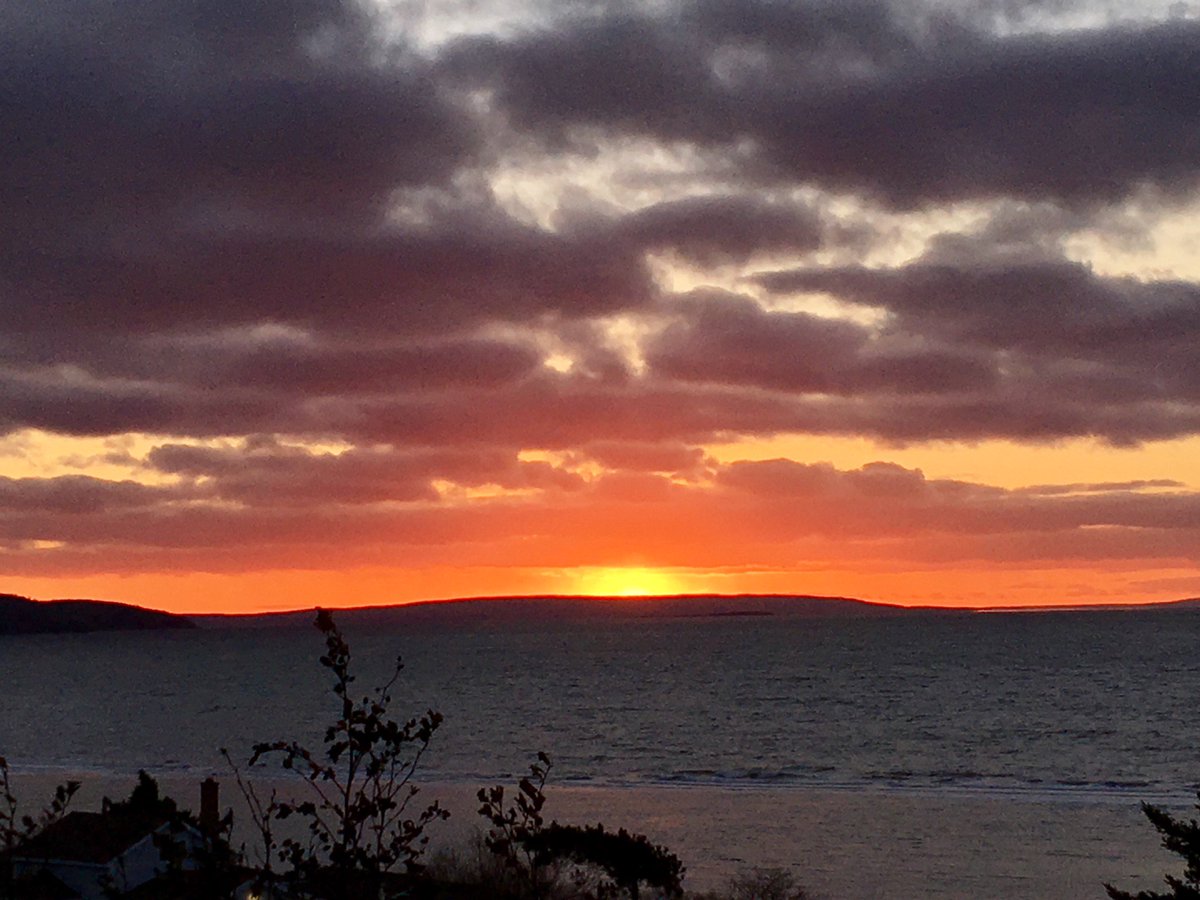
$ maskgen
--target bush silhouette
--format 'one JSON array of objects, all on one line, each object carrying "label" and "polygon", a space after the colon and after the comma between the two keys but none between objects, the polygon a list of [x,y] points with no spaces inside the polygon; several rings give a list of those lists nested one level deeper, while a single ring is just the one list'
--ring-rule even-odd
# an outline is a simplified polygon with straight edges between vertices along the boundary
[{"label": "bush silhouette", "polygon": [[307,839],[285,838],[278,848],[292,886],[336,900],[385,896],[393,873],[402,867],[412,874],[420,869],[418,860],[427,840],[424,831],[429,822],[449,815],[436,802],[413,812],[408,808],[419,789],[411,782],[416,769],[443,717],[432,709],[401,724],[390,717],[391,692],[404,666],[398,657],[390,680],[357,702],[352,696],[351,652],[328,610],[318,610],[315,624],[325,637],[326,650],[319,663],[333,675],[332,691],[339,706],[335,721],[325,729],[322,750],[314,751],[297,742],[278,741],[255,744],[249,764],[275,757],[284,769],[298,771],[307,786],[309,798],[298,802],[272,800],[265,812],[277,822],[295,817],[305,820]]},{"label": "bush silhouette", "polygon": [[[1182,878],[1171,875],[1163,877],[1170,891],[1165,892],[1143,891],[1133,894],[1105,884],[1108,895],[1113,900],[1200,900],[1200,824],[1195,819],[1185,820],[1176,818],[1165,811],[1144,802],[1141,809],[1161,836],[1163,847],[1184,858],[1185,868]],[[1196,808],[1200,811],[1200,803]]]},{"label": "bush silhouette", "polygon": [[[528,777],[520,779],[515,800],[506,807],[504,787],[500,786],[479,790],[480,814],[493,826],[484,837],[485,844],[516,877],[519,886],[531,897],[538,898],[553,893],[559,867],[565,864],[597,870],[609,881],[600,880],[594,894],[599,897],[613,896],[614,891],[639,900],[642,882],[667,896],[681,896],[684,868],[679,859],[663,847],[652,844],[644,835],[632,835],[623,828],[611,833],[601,824],[590,826],[562,825],[556,822],[546,825],[542,811],[545,801],[545,783],[552,763],[547,755],[540,751]],[[586,874],[577,872],[576,883],[579,888],[588,880]]]},{"label": "bush silhouette", "polygon": [[477,812],[490,823],[491,828],[483,837],[484,844],[503,864],[508,874],[516,883],[514,892],[519,895],[525,893],[534,898],[540,897],[550,888],[554,875],[545,871],[543,863],[529,843],[540,834],[545,824],[542,812],[545,801],[544,787],[552,764],[545,752],[539,752],[535,763],[530,766],[530,775],[520,780],[515,798],[511,804],[505,805],[505,788],[500,785],[478,791],[477,798],[481,804]]},{"label": "bush silhouette", "polygon": [[798,885],[794,876],[783,868],[756,868],[740,871],[730,880],[725,896],[730,900],[808,900],[808,895],[804,888]]},{"label": "bush silhouette", "polygon": [[591,826],[575,826],[552,823],[530,839],[529,844],[535,855],[543,864],[564,861],[593,866],[605,873],[617,889],[633,900],[639,900],[641,883],[656,889],[663,895],[677,897],[682,895],[683,865],[679,859],[663,847],[651,843],[645,835],[631,834],[622,828],[615,832],[607,831],[601,823]]},{"label": "bush silhouette", "polygon": [[36,815],[22,814],[18,801],[12,790],[9,766],[5,758],[0,755],[0,897],[10,897],[14,891],[12,857],[17,847],[66,815],[71,801],[80,786],[80,781],[68,781],[56,787],[53,797]]}]

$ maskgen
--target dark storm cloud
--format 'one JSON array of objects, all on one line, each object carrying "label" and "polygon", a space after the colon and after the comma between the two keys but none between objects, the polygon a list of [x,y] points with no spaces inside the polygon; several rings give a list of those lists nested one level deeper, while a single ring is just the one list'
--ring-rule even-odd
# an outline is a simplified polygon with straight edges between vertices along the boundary
[{"label": "dark storm cloud", "polygon": [[141,220],[174,214],[198,216],[220,210],[295,212],[342,209],[375,203],[393,186],[444,180],[466,159],[475,142],[464,119],[416,61],[399,51],[388,65],[374,59],[382,51],[357,3],[327,0],[281,3],[204,0],[184,6],[155,0],[133,4],[50,0],[38,4],[8,3],[0,13],[0,70],[7,88],[0,99],[0,116],[7,125],[0,139],[0,216],[37,236],[47,231],[76,245],[102,241]]},{"label": "dark storm cloud", "polygon": [[1195,186],[1200,145],[1200,93],[1193,87],[1200,74],[1200,24],[1180,23],[1141,31],[1121,29],[1061,37],[1017,37],[935,53],[862,84],[850,84],[795,103],[786,92],[771,91],[765,98],[765,117],[752,123],[767,144],[766,157],[781,167],[851,191],[864,190],[901,206],[929,201],[991,196],[1054,197],[1078,203],[1118,199],[1146,183],[1181,192]]},{"label": "dark storm cloud", "polygon": [[964,25],[955,25],[950,18],[927,18],[920,15],[917,5],[902,3],[889,4],[866,0],[851,0],[784,3],[773,0],[698,0],[686,8],[685,19],[716,47],[731,45],[796,55],[802,63],[813,55],[837,62],[885,62],[918,52],[928,38],[923,33],[933,27],[940,38],[967,37],[970,33]]},{"label": "dark storm cloud", "polygon": [[[377,37],[373,21],[356,3],[236,4],[208,0],[181,10],[172,4],[47,3],[34,10],[18,3],[0,12],[6,92],[0,100],[0,220],[10,225],[10,240],[0,252],[0,310],[6,329],[73,328],[149,331],[263,321],[297,322],[327,328],[443,329],[481,319],[519,320],[544,313],[595,314],[643,303],[652,292],[639,255],[647,249],[674,249],[686,256],[743,258],[757,249],[812,248],[819,240],[816,222],[807,213],[749,199],[729,198],[663,206],[594,234],[556,234],[517,223],[492,207],[485,190],[476,190],[463,210],[436,210],[421,224],[386,223],[385,204],[399,189],[440,185],[473,163],[477,130],[464,102],[438,84],[428,62]],[[740,238],[717,245],[721,230]]]},{"label": "dark storm cloud", "polygon": [[997,379],[988,362],[945,347],[914,342],[876,340],[870,327],[804,313],[768,312],[754,302],[731,295],[715,295],[680,303],[681,320],[656,337],[646,350],[647,363],[656,373],[686,382],[724,383],[775,389],[798,393],[827,393],[843,395],[882,393],[946,393],[990,388]]},{"label": "dark storm cloud", "polygon": [[873,309],[880,318],[871,326],[799,312],[769,311],[737,295],[697,295],[676,301],[678,319],[650,341],[644,350],[650,372],[664,379],[695,385],[734,385],[788,395],[794,430],[847,434],[862,433],[899,441],[1000,436],[1033,441],[1069,436],[1098,436],[1119,444],[1192,434],[1200,421],[1196,372],[1200,367],[1200,293],[1191,283],[1104,277],[1079,264],[1045,258],[1007,259],[919,262],[892,269],[811,268],[766,274],[755,280],[778,294],[823,293],[856,307]]},{"label": "dark storm cloud", "polygon": [[1033,441],[1092,435],[1117,443],[1175,437],[1200,431],[1200,409],[1187,392],[1195,388],[1186,371],[1155,374],[1153,361],[1107,366],[1091,361],[953,343],[940,337],[880,336],[861,326],[797,313],[772,313],[724,299],[709,314],[693,313],[649,343],[645,375],[607,368],[597,374],[556,372],[540,366],[517,378],[474,365],[478,379],[437,372],[380,373],[360,384],[333,367],[299,374],[299,389],[273,371],[245,368],[245,384],[234,384],[229,371],[164,373],[155,381],[119,379],[82,383],[50,366],[38,378],[12,377],[3,382],[5,430],[31,425],[70,434],[97,435],[127,431],[204,436],[267,433],[417,447],[533,447],[568,450],[598,439],[638,443],[672,441],[700,444],[738,436],[795,432],[868,436],[897,441],[1005,437]]},{"label": "dark storm cloud", "polygon": [[1151,281],[1097,275],[1089,266],[1061,258],[1010,258],[937,262],[922,260],[897,268],[842,267],[801,269],[759,275],[755,280],[774,292],[826,292],[852,303],[884,309],[899,317],[898,327],[919,327],[923,330],[939,331],[957,339],[1013,349],[1024,348],[1046,351],[1078,350],[1081,354],[1127,347],[1144,350],[1146,341],[1179,342],[1181,335],[1200,327],[1200,288],[1190,282],[1161,280]]},{"label": "dark storm cloud", "polygon": [[467,386],[479,388],[496,387],[515,381],[540,367],[541,354],[534,349],[500,341],[464,340],[449,343],[383,347],[341,345],[332,347],[275,345],[254,348],[243,354],[230,354],[229,365],[224,371],[215,371],[208,356],[208,365],[196,367],[195,380],[216,387],[250,385],[311,395],[450,389]]},{"label": "dark storm cloud", "polygon": [[776,292],[824,292],[850,303],[877,308],[890,314],[885,328],[888,333],[920,335],[980,353],[1004,354],[1010,372],[1024,367],[1051,391],[1057,383],[1083,397],[1196,402],[1198,398],[1194,373],[1200,362],[1200,350],[1194,337],[1200,333],[1200,287],[1190,282],[1100,276],[1084,265],[1062,259],[1008,259],[924,262],[889,269],[843,268],[794,270],[760,276],[759,283]]},{"label": "dark storm cloud", "polygon": [[[168,383],[78,380],[58,371],[37,370],[27,373],[0,372],[0,435],[28,427],[75,436],[103,436],[138,431],[165,434],[226,435],[285,428],[296,423],[285,415],[275,397],[248,391],[232,390],[221,394]],[[311,422],[304,430],[314,430]]]},{"label": "dark storm cloud", "polygon": [[1180,19],[1157,26],[1117,26],[1085,32],[995,36],[966,17],[901,3],[786,4],[733,0],[686,7],[680,15],[582,18],[566,27],[464,44],[450,67],[496,89],[499,104],[522,128],[585,145],[615,134],[635,134],[720,147],[751,146],[762,175],[874,196],[901,207],[958,199],[995,197],[1054,198],[1081,204],[1120,199],[1146,184],[1181,193],[1195,186],[1200,156],[1200,23]]},{"label": "dark storm cloud", "polygon": [[425,397],[368,399],[350,408],[329,408],[331,420],[359,439],[416,446],[445,444],[519,446],[566,450],[596,439],[638,443],[671,440],[700,444],[721,435],[783,431],[796,422],[792,402],[787,396],[747,396],[746,392],[721,386],[690,386],[633,379],[617,380],[546,372],[510,390],[483,397],[464,397],[459,401]]},{"label": "dark storm cloud", "polygon": [[496,92],[502,109],[522,133],[556,140],[567,127],[578,125],[671,136],[688,131],[694,121],[720,102],[708,63],[690,32],[643,15],[620,12],[608,17],[581,16],[560,26],[518,34],[508,40],[490,37],[466,39],[448,50],[442,61],[448,73],[469,83]]},{"label": "dark storm cloud", "polygon": [[[1193,283],[1108,278],[1031,245],[1051,244],[1092,213],[1065,204],[1122,197],[1144,184],[1182,191],[1198,168],[1200,26],[1186,21],[1055,34],[989,32],[989,12],[937,12],[918,3],[702,1],[653,15],[630,5],[571,7],[540,27],[455,42],[434,53],[382,38],[381,14],[351,1],[49,2],[0,7],[0,227],[0,433],[30,427],[79,436],[142,432],[196,437],[270,434],[438,449],[453,446],[577,450],[639,471],[697,473],[703,466],[688,453],[654,451],[738,436],[800,432],[867,435],[889,439],[1098,436],[1120,442],[1184,435],[1200,430],[1200,294]],[[994,224],[986,239],[1006,252],[969,253],[946,235],[922,259],[897,268],[815,267],[820,251],[846,251],[826,191],[910,206],[964,198],[1037,198],[1048,213]],[[682,195],[664,191],[653,169],[618,172],[638,208],[547,209],[548,228],[504,205],[487,180],[496,163],[558,163],[575,151],[623,147],[632,136],[666,152],[688,143],[722,159],[721,178],[703,171]],[[757,280],[770,292],[818,291],[883,314],[878,326],[762,307],[732,294],[670,298],[655,280],[648,253],[729,272],[765,258],[793,268]],[[644,371],[621,355],[599,322],[617,314],[647,328]],[[541,365],[556,350],[575,363],[565,374]],[[395,490],[421,497],[419,482]],[[870,230],[870,213],[848,224]]]},{"label": "dark storm cloud", "polygon": [[24,364],[0,369],[0,433],[30,426],[73,435],[117,434],[128,431],[199,436],[230,435],[276,431],[313,437],[360,434],[364,406],[386,398],[422,398],[462,412],[475,403],[495,403],[494,393],[542,372],[541,352],[523,343],[485,339],[408,342],[363,340],[359,345],[310,339],[307,335],[270,332],[192,337],[131,338],[119,336],[80,348],[63,348],[55,342],[14,344],[10,356]]},{"label": "dark storm cloud", "polygon": [[[868,366],[865,375],[848,366],[847,378],[859,379],[859,389],[836,394],[795,383],[809,374],[805,363],[783,355],[776,365],[750,361],[720,382],[698,370],[695,381],[684,381],[681,372],[616,382],[547,374],[507,391],[477,397],[371,399],[325,408],[327,429],[363,440],[434,445],[456,443],[568,449],[601,435],[612,440],[639,442],[680,441],[697,445],[747,435],[794,433],[867,436],[904,443],[931,440],[980,440],[999,437],[1027,441],[1093,436],[1118,444],[1184,436],[1200,430],[1200,407],[1158,398],[1113,398],[1101,391],[1095,378],[1070,379],[1051,370],[1057,380],[1043,380],[1037,372],[1003,373],[999,358],[986,358],[962,375],[957,360],[947,368],[959,383],[927,384],[924,391],[894,386],[895,380],[868,389],[866,379],[880,376]],[[917,386],[932,376],[919,370],[907,377]],[[978,386],[995,380],[995,387]]]},{"label": "dark storm cloud", "polygon": [[580,318],[643,308],[657,295],[642,257],[649,250],[665,250],[703,261],[743,260],[756,252],[815,250],[829,229],[810,209],[732,197],[716,197],[656,205],[634,214],[560,234],[526,226],[499,215],[453,216],[437,225],[408,232],[390,230],[366,236],[305,236],[237,233],[147,238],[134,249],[100,255],[47,252],[15,262],[0,298],[0,335],[27,345],[39,331],[50,336],[60,352],[71,343],[60,336],[76,328],[113,335],[208,329],[263,322],[290,323],[327,332],[437,332],[469,328],[482,321],[522,322],[549,314]]},{"label": "dark storm cloud", "polygon": [[506,223],[448,223],[442,231],[320,238],[223,235],[197,238],[105,257],[43,257],[27,262],[22,283],[6,293],[6,327],[15,331],[65,327],[143,332],[273,321],[337,330],[389,329],[442,331],[489,319],[522,320],[544,314],[597,315],[644,303],[652,289],[640,258],[602,243],[540,230]]},{"label": "dark storm cloud", "polygon": [[[452,389],[465,387],[490,388],[513,382],[541,368],[542,352],[524,342],[477,339],[406,341],[385,336],[372,340],[364,335],[359,341],[325,340],[306,333],[264,329],[212,334],[136,337],[117,335],[73,351],[72,362],[85,367],[94,376],[110,379],[110,390],[137,390],[129,384],[156,384],[164,388],[217,390],[249,396],[253,391],[302,397]],[[64,350],[54,334],[11,343],[6,355],[11,363],[20,360],[29,376],[42,372],[45,382],[53,384],[64,360]]]}]

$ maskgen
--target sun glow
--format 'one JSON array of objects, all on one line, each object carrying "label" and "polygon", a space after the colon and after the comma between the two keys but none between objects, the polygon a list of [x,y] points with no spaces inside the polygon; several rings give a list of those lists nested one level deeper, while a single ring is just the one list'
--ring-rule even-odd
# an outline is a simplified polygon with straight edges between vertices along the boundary
[{"label": "sun glow", "polygon": [[614,597],[629,597],[676,594],[686,591],[680,579],[668,571],[644,567],[605,567],[583,570],[577,577],[578,592],[590,595]]}]

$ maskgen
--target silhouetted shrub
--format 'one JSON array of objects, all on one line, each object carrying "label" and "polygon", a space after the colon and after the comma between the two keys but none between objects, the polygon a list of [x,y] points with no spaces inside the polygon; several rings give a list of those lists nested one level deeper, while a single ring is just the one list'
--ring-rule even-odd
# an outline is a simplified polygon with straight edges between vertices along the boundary
[{"label": "silhouetted shrub", "polygon": [[530,775],[521,779],[513,802],[505,806],[505,788],[499,785],[478,791],[477,797],[480,802],[478,813],[492,825],[483,838],[485,846],[502,862],[512,884],[507,887],[518,895],[525,894],[534,898],[541,897],[552,880],[543,870],[543,865],[530,846],[530,841],[540,833],[544,826],[542,811],[545,802],[544,787],[552,764],[545,752],[539,752],[535,763],[530,766]]},{"label": "silhouetted shrub", "polygon": [[12,855],[19,844],[31,838],[66,815],[70,802],[80,787],[80,782],[71,780],[57,786],[51,800],[35,815],[22,814],[11,784],[9,765],[4,757],[0,756],[0,896],[11,896],[13,884]]},{"label": "silhouetted shrub", "polygon": [[256,858],[250,859],[245,842],[240,846],[239,861],[252,867],[255,872],[253,887],[260,896],[273,897],[279,880],[274,863],[280,847],[275,834],[275,824],[280,807],[277,789],[273,788],[264,800],[252,781],[245,776],[226,748],[220,748],[220,753],[233,773],[236,785],[243,798],[245,807],[258,838],[258,845],[255,849]]},{"label": "silhouetted shrub", "polygon": [[[480,814],[493,826],[483,838],[488,849],[502,860],[529,897],[539,898],[551,895],[558,885],[563,864],[574,865],[572,879],[577,893],[583,896],[610,897],[619,892],[638,900],[642,882],[668,896],[682,895],[683,864],[665,848],[652,844],[644,835],[632,835],[624,829],[609,833],[602,824],[584,826],[545,824],[542,812],[545,801],[545,784],[551,764],[548,756],[540,751],[528,777],[521,778],[514,801],[506,806],[503,786],[479,790]],[[588,869],[599,871],[604,877],[590,877]],[[589,883],[594,885],[593,891],[584,890]]]},{"label": "silhouetted shrub", "polygon": [[1111,900],[1200,900],[1200,824],[1194,819],[1187,820],[1177,819],[1162,809],[1143,802],[1142,807],[1144,813],[1161,836],[1163,847],[1181,856],[1186,864],[1182,878],[1166,874],[1164,879],[1170,890],[1166,892],[1143,891],[1135,894],[1120,890],[1108,884],[1104,885]]},{"label": "silhouetted shrub", "polygon": [[[398,657],[391,679],[358,702],[352,698],[351,651],[329,612],[319,609],[315,625],[325,637],[326,651],[319,663],[333,675],[332,690],[340,706],[335,720],[325,731],[322,750],[314,751],[297,742],[278,741],[255,744],[250,765],[274,756],[285,769],[298,771],[308,788],[308,800],[283,802],[275,798],[258,808],[267,820],[302,819],[306,825],[307,839],[287,838],[278,843],[278,852],[290,871],[285,873],[293,888],[330,898],[382,897],[395,887],[390,875],[402,867],[411,874],[419,870],[419,858],[427,839],[423,832],[430,822],[449,815],[435,802],[410,814],[409,805],[418,790],[411,779],[443,716],[431,710],[402,724],[389,717],[390,694],[404,666]],[[268,831],[267,857],[275,851]]]},{"label": "silhouetted shrub", "polygon": [[783,868],[757,868],[741,871],[730,881],[724,896],[730,900],[807,900],[808,896],[805,890],[797,884],[794,876]]},{"label": "silhouetted shrub", "polygon": [[681,897],[684,868],[679,859],[662,846],[652,844],[646,836],[630,833],[623,828],[615,832],[607,831],[603,825],[577,826],[551,823],[529,839],[528,843],[540,864],[568,861],[597,868],[607,876],[618,891],[626,893],[632,900],[638,900],[642,883],[669,897]]},{"label": "silhouetted shrub", "polygon": [[492,897],[519,896],[522,892],[516,884],[513,874],[504,861],[489,848],[483,830],[476,829],[464,840],[455,844],[437,848],[428,855],[423,876],[430,883],[452,891],[456,889],[462,891],[482,885],[488,885]]}]

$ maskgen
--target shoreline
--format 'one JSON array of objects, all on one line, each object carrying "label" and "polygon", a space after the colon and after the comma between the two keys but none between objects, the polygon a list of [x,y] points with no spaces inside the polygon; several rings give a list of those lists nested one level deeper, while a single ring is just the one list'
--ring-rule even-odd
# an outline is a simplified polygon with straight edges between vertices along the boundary
[{"label": "shoreline", "polygon": [[[662,790],[666,791],[719,790],[737,794],[758,792],[776,794],[804,793],[865,794],[932,799],[940,797],[1039,804],[1092,805],[1122,806],[1144,802],[1169,808],[1190,806],[1195,803],[1200,784],[1172,788],[1163,784],[1128,782],[1075,783],[1063,782],[1032,784],[985,780],[903,781],[885,777],[855,780],[827,780],[784,777],[724,776],[717,774],[659,778],[648,777],[562,776],[549,779],[547,790],[612,791]],[[231,777],[229,769],[221,765],[203,766],[182,763],[160,766],[124,767],[25,763],[9,759],[10,769],[14,776],[43,779],[84,778],[108,783],[134,779],[142,768],[155,777],[176,780]],[[432,770],[416,782],[456,790],[516,782],[525,772],[511,772],[488,775],[477,773],[446,773]],[[274,773],[264,767],[252,770],[256,779],[288,783],[298,777]]]}]

